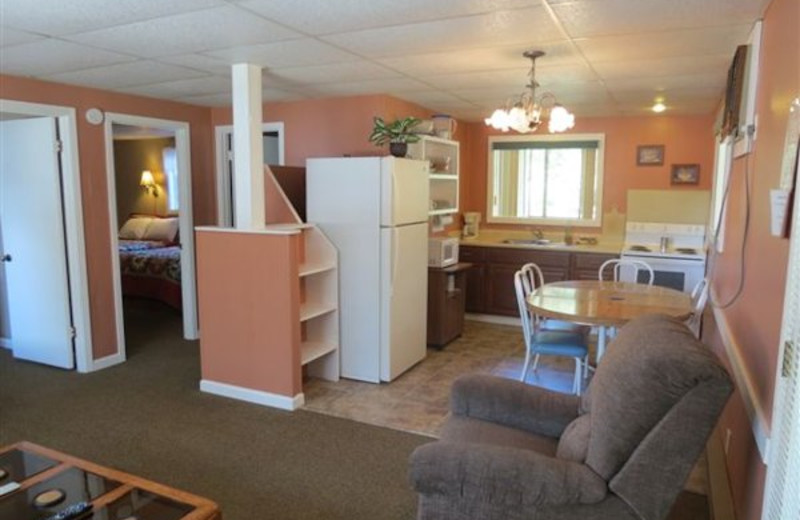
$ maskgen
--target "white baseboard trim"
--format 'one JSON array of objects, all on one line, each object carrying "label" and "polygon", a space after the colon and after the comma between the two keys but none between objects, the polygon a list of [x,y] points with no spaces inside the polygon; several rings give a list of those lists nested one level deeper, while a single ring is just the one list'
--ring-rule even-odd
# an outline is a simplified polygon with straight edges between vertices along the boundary
[{"label": "white baseboard trim", "polygon": [[469,320],[502,325],[508,325],[520,327],[521,323],[519,317],[513,317],[493,315],[483,314],[467,313],[465,315],[465,319]]},{"label": "white baseboard trim", "polygon": [[112,355],[97,359],[98,360],[93,360],[87,370],[81,370],[79,367],[78,371],[85,373],[92,372],[108,368],[112,366],[117,365],[122,363],[126,360],[124,355],[120,353],[117,353]]},{"label": "white baseboard trim", "polygon": [[208,380],[201,380],[200,385],[200,390],[204,392],[261,405],[292,411],[304,405],[304,394],[300,393],[292,397],[266,392]]},{"label": "white baseboard trim", "polygon": [[722,310],[712,306],[715,320],[723,344],[732,368],[735,381],[743,400],[746,411],[748,415],[755,440],[763,463],[767,464],[769,452],[770,430],[764,411],[756,398],[755,389],[750,372],[741,357],[741,349],[730,328],[726,317]]}]

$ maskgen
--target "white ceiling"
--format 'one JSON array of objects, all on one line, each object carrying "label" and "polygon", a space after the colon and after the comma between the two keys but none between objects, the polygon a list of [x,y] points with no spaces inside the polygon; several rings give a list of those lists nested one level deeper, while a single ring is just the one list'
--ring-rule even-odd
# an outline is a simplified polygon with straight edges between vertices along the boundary
[{"label": "white ceiling", "polygon": [[264,67],[264,100],[275,101],[363,94],[389,94],[467,120],[479,120],[523,90],[531,63],[521,55],[527,49],[543,49],[547,54],[536,62],[540,91],[550,91],[579,117],[648,114],[655,97],[663,96],[671,114],[708,114],[721,97],[734,47],[745,42],[754,21],[760,17],[768,0],[171,0],[0,0],[0,72],[210,106],[230,106],[230,63],[251,62]]}]

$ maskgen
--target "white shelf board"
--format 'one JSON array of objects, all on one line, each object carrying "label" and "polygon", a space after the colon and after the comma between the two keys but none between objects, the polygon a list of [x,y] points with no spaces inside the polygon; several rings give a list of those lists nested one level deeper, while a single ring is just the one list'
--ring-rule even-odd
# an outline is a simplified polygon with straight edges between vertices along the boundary
[{"label": "white shelf board", "polygon": [[336,350],[337,346],[334,342],[314,341],[305,341],[301,343],[301,364],[304,365]]},{"label": "white shelf board", "polygon": [[336,268],[336,264],[334,262],[318,261],[312,261],[300,265],[299,269],[299,273],[300,277],[303,277],[315,274],[332,270]]},{"label": "white shelf board", "polygon": [[300,310],[300,321],[303,322],[316,317],[335,311],[337,307],[335,303],[307,302],[302,304]]},{"label": "white shelf board", "polygon": [[447,209],[441,209],[429,211],[429,215],[445,215],[457,213],[459,211],[455,208],[451,208]]},{"label": "white shelf board", "polygon": [[458,175],[454,174],[435,173],[431,173],[428,177],[432,180],[441,180],[458,181]]}]

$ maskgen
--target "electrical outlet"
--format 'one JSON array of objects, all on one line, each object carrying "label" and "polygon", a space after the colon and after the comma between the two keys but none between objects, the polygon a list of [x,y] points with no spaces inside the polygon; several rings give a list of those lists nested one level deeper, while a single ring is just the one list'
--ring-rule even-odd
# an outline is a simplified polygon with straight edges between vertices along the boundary
[{"label": "electrical outlet", "polygon": [[730,442],[732,437],[732,432],[730,428],[726,428],[725,432],[724,445],[724,451],[725,455],[727,455],[729,451]]}]

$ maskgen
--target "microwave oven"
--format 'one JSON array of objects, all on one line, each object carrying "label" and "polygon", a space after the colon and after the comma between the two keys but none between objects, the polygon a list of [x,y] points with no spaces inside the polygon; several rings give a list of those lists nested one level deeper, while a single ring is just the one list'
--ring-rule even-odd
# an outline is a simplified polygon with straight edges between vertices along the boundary
[{"label": "microwave oven", "polygon": [[436,267],[440,268],[455,265],[458,261],[458,256],[459,242],[458,238],[442,237],[431,237],[429,240],[428,263],[429,267]]}]

